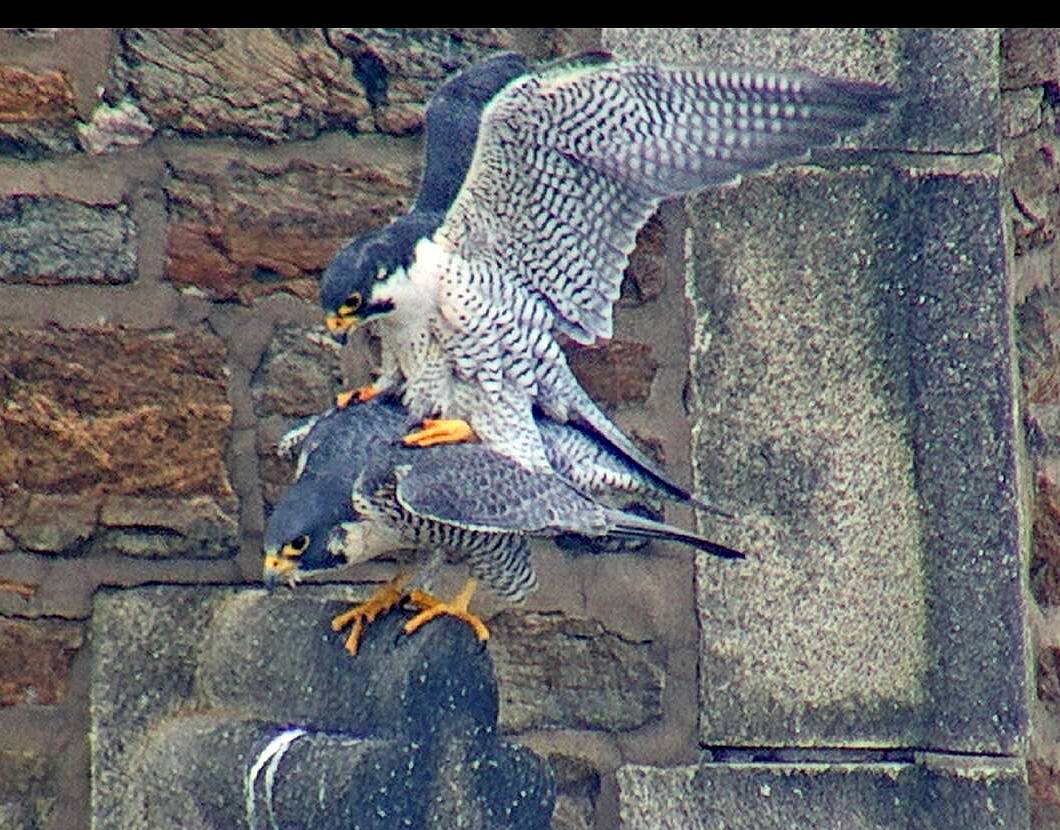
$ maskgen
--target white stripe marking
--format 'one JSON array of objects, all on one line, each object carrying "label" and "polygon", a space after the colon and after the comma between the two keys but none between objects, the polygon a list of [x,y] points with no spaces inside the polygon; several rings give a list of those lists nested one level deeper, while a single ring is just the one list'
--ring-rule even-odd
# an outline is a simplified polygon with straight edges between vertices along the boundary
[{"label": "white stripe marking", "polygon": [[249,769],[244,783],[246,816],[250,830],[258,830],[255,818],[255,787],[262,768],[268,764],[265,780],[266,795],[269,812],[270,824],[275,827],[275,818],[272,811],[272,788],[277,767],[282,756],[293,742],[306,734],[305,729],[287,729],[273,738],[257,757]]}]

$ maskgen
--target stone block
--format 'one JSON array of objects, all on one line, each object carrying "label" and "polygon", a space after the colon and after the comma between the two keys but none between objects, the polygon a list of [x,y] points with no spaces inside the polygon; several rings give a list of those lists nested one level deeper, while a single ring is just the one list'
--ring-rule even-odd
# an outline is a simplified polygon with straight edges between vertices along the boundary
[{"label": "stone block", "polygon": [[562,614],[506,610],[491,619],[491,646],[501,683],[500,723],[505,730],[517,732],[533,729],[584,729],[610,731],[632,730],[661,718],[666,665],[648,642],[634,642],[607,630],[598,620],[570,617]]},{"label": "stone block", "polygon": [[0,64],[0,156],[8,155],[30,160],[57,154],[73,153],[77,150],[74,128],[77,115],[74,103],[74,92],[69,79],[64,72],[53,69],[34,71],[18,66]]},{"label": "stone block", "polygon": [[331,126],[362,128],[370,112],[362,84],[324,40],[319,30],[233,29],[174,28],[170,29],[131,29],[120,32],[118,49],[112,71],[123,92],[127,92],[156,128],[196,136],[238,136],[273,142],[291,138],[306,139]]},{"label": "stone block", "polygon": [[301,418],[320,413],[334,405],[334,397],[342,381],[339,357],[339,347],[321,326],[303,326],[292,324],[278,324],[275,329],[261,362],[251,381],[255,413],[259,418],[276,415],[292,418]]},{"label": "stone block", "polygon": [[450,75],[467,68],[495,51],[513,48],[512,35],[504,29],[334,28],[326,31],[327,42],[351,62],[353,72],[363,83],[372,111],[374,127],[377,131],[401,135],[422,129],[425,104],[430,96]]},{"label": "stone block", "polygon": [[268,505],[275,503],[283,487],[290,483],[293,472],[293,461],[277,456],[278,440],[299,419],[323,412],[334,403],[335,394],[341,389],[342,374],[339,347],[322,326],[306,326],[279,324],[275,328],[260,364],[251,379],[251,391],[258,423],[256,445],[264,499]]},{"label": "stone block", "polygon": [[400,631],[407,613],[390,613],[367,628],[356,658],[343,649],[344,634],[332,632],[329,618],[346,607],[336,589],[306,587],[294,592],[179,587],[108,591],[98,595],[92,621],[93,655],[91,711],[93,828],[167,828],[293,826],[306,822],[315,827],[471,826],[487,828],[545,828],[554,807],[552,775],[543,759],[497,739],[497,686],[488,654],[463,623],[442,619],[410,637]]},{"label": "stone block", "polygon": [[138,786],[130,788],[118,822],[98,821],[95,827],[207,829],[223,827],[309,827],[326,829],[417,827],[480,827],[484,830],[547,828],[551,781],[537,756],[474,731],[424,745],[393,738],[332,734],[247,721],[190,716],[167,724],[150,736],[132,767]]},{"label": "stone block", "polygon": [[200,329],[186,329],[173,332],[137,332],[114,328],[70,329],[50,327],[41,329],[0,328],[0,389],[7,404],[0,411],[0,525],[17,550],[71,555],[93,551],[155,556],[230,556],[238,549],[237,501],[228,479],[224,460],[231,418],[222,341]]},{"label": "stone block", "polygon": [[1031,86],[1050,85],[1055,88],[1060,84],[1060,32],[1055,28],[1028,28],[1011,27],[1002,30],[1001,39],[1001,81],[1003,89],[1018,89]]},{"label": "stone block", "polygon": [[787,171],[700,199],[693,215],[689,290],[696,318],[692,379],[693,455],[698,478],[744,504],[736,546],[752,554],[743,567],[699,572],[698,601],[703,628],[701,738],[705,744],[921,746],[959,752],[1016,753],[1026,740],[1025,637],[1020,579],[1009,309],[996,168],[960,170],[941,162],[937,167],[875,171],[867,167]]},{"label": "stone block", "polygon": [[924,759],[918,763],[705,764],[665,769],[639,766],[621,767],[617,773],[622,830],[702,830],[721,827],[737,830],[899,830],[903,828],[963,828],[967,830],[1028,827],[1025,773],[1021,765],[1005,759],[974,759],[947,757]]},{"label": "stone block", "polygon": [[132,29],[121,32],[113,73],[121,94],[128,94],[156,128],[196,136],[233,136],[269,142],[310,139],[326,129],[406,133],[421,127],[423,104],[430,92],[450,74],[511,41],[501,31],[462,29],[181,29]]},{"label": "stone block", "polygon": [[17,751],[0,751],[0,826],[7,830],[37,830],[48,827],[53,817],[58,793],[55,771],[46,759],[34,753]]},{"label": "stone block", "polygon": [[102,101],[93,111],[87,123],[78,123],[77,130],[79,141],[86,152],[94,155],[117,150],[137,147],[145,143],[154,135],[155,129],[146,116],[132,101],[125,99],[113,105]]},{"label": "stone block", "polygon": [[0,283],[24,283],[51,285],[74,283],[117,284],[133,282],[137,274],[137,231],[126,204],[92,205],[58,197],[12,195],[0,198]]},{"label": "stone block", "polygon": [[827,76],[882,83],[899,95],[890,118],[878,119],[845,142],[843,146],[872,146],[938,153],[972,153],[995,150],[998,142],[999,72],[999,32],[995,29],[798,28],[650,29],[604,29],[604,46],[625,55],[726,66],[810,71]]},{"label": "stone block", "polygon": [[71,661],[82,644],[81,626],[77,625],[45,621],[22,621],[0,617],[0,707],[22,704],[53,705],[63,702],[68,687]]},{"label": "stone block", "polygon": [[600,791],[600,774],[592,765],[579,758],[563,755],[553,754],[548,757],[554,772],[556,783],[556,806],[552,817],[551,830],[591,830],[595,826],[596,806]]},{"label": "stone block", "polygon": [[658,361],[654,358],[652,344],[616,339],[591,347],[572,348],[569,353],[569,363],[573,372],[588,394],[597,402],[612,407],[629,403],[643,403],[651,395],[651,386],[659,367]]},{"label": "stone block", "polygon": [[667,226],[656,211],[638,233],[635,247],[631,254],[621,287],[620,305],[634,306],[657,300],[662,294],[666,284],[667,273],[671,265],[667,253]]},{"label": "stone block", "polygon": [[214,299],[245,301],[281,290],[317,302],[319,274],[350,236],[380,227],[411,204],[420,161],[418,148],[395,141],[383,149],[375,139],[360,139],[349,143],[349,162],[327,163],[297,160],[274,163],[251,162],[241,158],[203,155],[172,160],[164,187],[169,211],[165,276],[177,286],[198,288]]},{"label": "stone block", "polygon": [[64,73],[56,70],[47,70],[35,73],[23,68],[9,65],[0,65],[0,123],[41,121],[55,123],[68,122],[76,118],[73,88]]}]

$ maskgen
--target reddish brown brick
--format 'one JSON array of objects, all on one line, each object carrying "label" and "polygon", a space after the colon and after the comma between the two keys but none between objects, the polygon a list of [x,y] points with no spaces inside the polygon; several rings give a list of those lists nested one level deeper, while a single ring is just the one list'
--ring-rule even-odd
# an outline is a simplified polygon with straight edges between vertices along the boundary
[{"label": "reddish brown brick", "polygon": [[171,217],[167,247],[166,276],[177,285],[198,287],[215,299],[249,299],[282,290],[315,301],[318,274],[351,235],[381,226],[410,205],[420,156],[412,147],[389,154],[385,165],[354,161],[340,165],[296,161],[273,165],[255,165],[239,159],[201,159],[172,165],[166,191]]},{"label": "reddish brown brick", "polygon": [[72,122],[76,117],[73,89],[65,73],[55,70],[47,70],[37,73],[15,66],[0,65],[0,123],[39,122],[54,124]]},{"label": "reddish brown brick", "polygon": [[1012,89],[1047,83],[1057,84],[1060,80],[1060,30],[1053,28],[1009,28],[1003,30],[1001,42],[1002,60],[1002,88]]},{"label": "reddish brown brick", "polygon": [[572,370],[590,396],[599,403],[611,406],[627,403],[643,402],[650,396],[652,383],[658,370],[658,364],[653,356],[651,344],[614,340],[600,346],[576,349],[570,353],[569,358]]},{"label": "reddish brown brick", "polygon": [[[105,523],[113,535],[119,524],[139,533],[154,527],[175,546],[171,555],[211,555],[200,550],[205,538],[214,556],[234,547],[236,501],[224,461],[232,415],[228,400],[222,341],[199,329],[154,333],[129,331],[110,327],[68,330],[50,326],[44,329],[0,329],[0,393],[7,403],[0,411],[0,480],[3,484],[0,525],[22,548],[40,552],[73,552],[95,535],[103,506],[125,496],[122,521],[112,518]],[[173,528],[158,519],[160,502],[171,505],[163,513],[180,520]]]},{"label": "reddish brown brick", "polygon": [[666,247],[666,228],[658,214],[654,214],[648,221],[638,234],[635,248],[631,255],[622,286],[622,302],[626,304],[640,304],[658,299],[665,287],[667,266]]},{"label": "reddish brown brick", "polygon": [[82,631],[79,625],[45,622],[28,622],[0,619],[0,706],[23,704],[53,705],[62,701],[67,691],[71,661],[82,644]]}]

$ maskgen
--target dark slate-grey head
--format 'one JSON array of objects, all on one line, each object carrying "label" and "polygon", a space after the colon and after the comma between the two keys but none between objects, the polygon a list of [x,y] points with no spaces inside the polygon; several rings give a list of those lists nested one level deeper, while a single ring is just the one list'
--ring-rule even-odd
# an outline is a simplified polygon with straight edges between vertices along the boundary
[{"label": "dark slate-grey head", "polygon": [[398,218],[387,227],[353,239],[337,254],[325,270],[320,287],[321,302],[328,330],[340,338],[362,323],[391,313],[396,309],[402,285],[407,284],[417,245],[420,241],[431,237],[441,221],[441,214],[422,211],[416,211]]}]

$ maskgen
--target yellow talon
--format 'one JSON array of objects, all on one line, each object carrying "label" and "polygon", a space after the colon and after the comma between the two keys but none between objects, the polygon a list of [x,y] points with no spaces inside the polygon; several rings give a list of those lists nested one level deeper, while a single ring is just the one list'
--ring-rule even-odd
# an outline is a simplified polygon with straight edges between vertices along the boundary
[{"label": "yellow talon", "polygon": [[376,590],[368,599],[333,618],[331,627],[336,633],[352,623],[352,629],[345,642],[345,648],[352,655],[356,655],[360,637],[365,627],[370,624],[379,616],[388,612],[401,601],[405,595],[403,589],[411,577],[410,573],[402,572]]},{"label": "yellow talon", "polygon": [[480,641],[484,642],[490,637],[488,628],[480,618],[468,611],[470,600],[476,589],[478,582],[474,579],[468,579],[457,594],[447,603],[425,592],[417,590],[412,591],[408,597],[409,602],[422,610],[404,625],[405,634],[411,634],[430,621],[440,616],[450,616],[460,620],[471,627]]},{"label": "yellow talon", "polygon": [[477,440],[477,436],[465,420],[440,420],[424,419],[421,429],[410,433],[404,437],[403,441],[407,446],[428,447],[440,444],[467,442]]},{"label": "yellow talon", "polygon": [[379,391],[373,385],[365,385],[352,390],[342,392],[337,394],[335,399],[336,405],[340,409],[345,408],[354,400],[361,403],[367,402],[378,395]]}]

